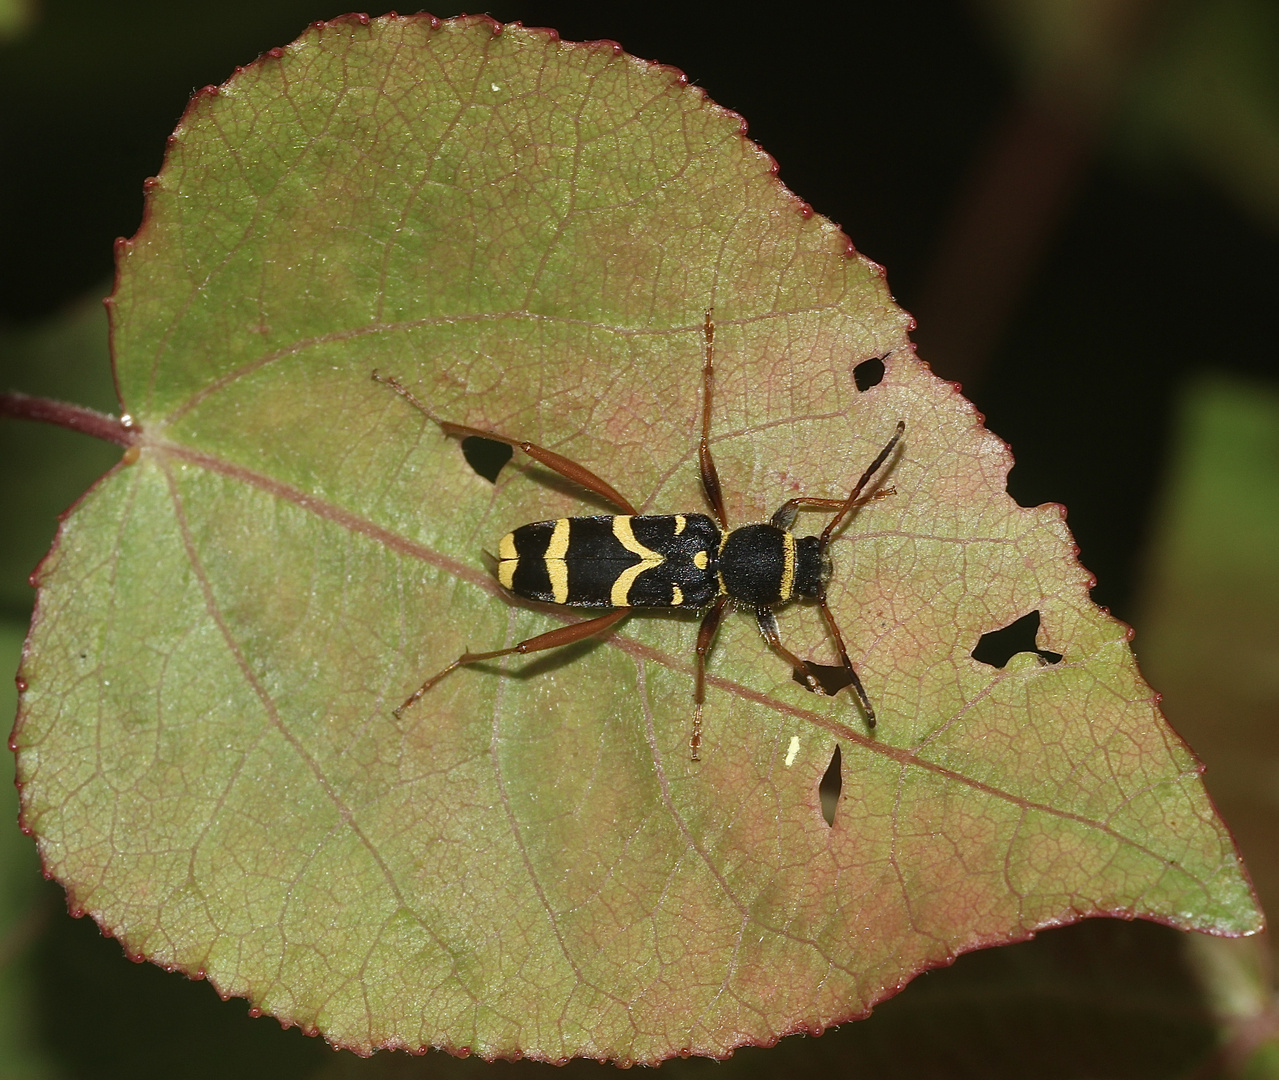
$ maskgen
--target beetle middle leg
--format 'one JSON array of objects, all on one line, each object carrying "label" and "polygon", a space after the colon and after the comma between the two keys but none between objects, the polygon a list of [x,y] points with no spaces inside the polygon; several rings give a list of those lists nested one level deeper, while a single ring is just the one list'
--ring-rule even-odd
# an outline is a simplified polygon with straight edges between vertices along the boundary
[{"label": "beetle middle leg", "polygon": [[695,701],[693,728],[690,740],[690,757],[692,761],[700,761],[700,752],[703,708],[705,693],[705,673],[706,657],[722,620],[728,600],[727,596],[721,596],[703,618],[698,631],[696,650],[696,668]]}]

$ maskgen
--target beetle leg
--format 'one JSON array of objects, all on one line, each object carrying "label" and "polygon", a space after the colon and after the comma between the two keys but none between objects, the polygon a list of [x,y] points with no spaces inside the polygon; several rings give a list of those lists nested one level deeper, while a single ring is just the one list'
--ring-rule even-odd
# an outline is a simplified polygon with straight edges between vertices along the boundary
[{"label": "beetle leg", "polygon": [[804,681],[809,690],[824,695],[824,691],[818,680],[812,674],[803,660],[784,646],[780,639],[776,617],[771,609],[764,607],[754,609],[761,634],[772,648],[790,664],[795,671]]},{"label": "beetle leg", "polygon": [[876,715],[857,673],[849,657],[840,631],[827,602],[824,589],[817,599],[825,621],[837,645],[843,667],[860,702],[864,712],[868,728],[874,729],[876,725]]},{"label": "beetle leg", "polygon": [[705,692],[705,671],[706,657],[722,620],[728,598],[722,595],[705,615],[699,628],[696,649],[696,666],[695,705],[693,727],[690,743],[691,761],[700,761],[702,715]]},{"label": "beetle leg", "polygon": [[702,432],[699,445],[699,464],[701,479],[706,497],[720,526],[726,527],[726,517],[721,485],[709,444],[712,404],[714,323],[709,309],[705,314],[704,327],[705,346],[703,376]]},{"label": "beetle leg", "polygon": [[[770,522],[773,526],[789,531],[793,525],[800,509],[843,509],[847,499],[833,499],[798,497],[787,501],[773,515]],[[859,507],[876,500],[897,494],[896,489],[892,486],[879,489],[857,500],[853,505]]]},{"label": "beetle leg", "polygon": [[905,421],[898,421],[894,434],[862,475],[839,511],[826,526],[821,535],[823,546],[827,542],[834,531],[850,511],[857,505],[861,492],[875,474],[889,457],[903,435],[905,428]]},{"label": "beetle leg", "polygon": [[558,648],[602,633],[630,613],[630,608],[620,608],[599,617],[567,625],[520,642],[509,648],[478,653],[468,651],[429,679],[393,712],[397,719],[435,685],[454,670],[464,665],[514,654],[524,654]]},{"label": "beetle leg", "polygon": [[382,375],[374,371],[371,378],[388,386],[439,426],[445,435],[461,438],[474,437],[500,442],[522,451],[533,459],[618,507],[626,514],[634,515],[638,513],[634,506],[614,488],[596,474],[568,458],[534,443],[513,438],[494,432],[436,419],[406,386],[395,377]]},{"label": "beetle leg", "polygon": [[[780,642],[775,614],[769,608],[757,608],[756,613],[760,631],[771,647],[789,662],[808,688],[814,692],[824,694],[825,690],[810,669],[807,663],[789,650]],[[876,726],[876,716],[858,676],[849,657],[841,635],[827,604],[824,593],[818,599],[826,622],[836,642],[842,665],[865,713],[867,726],[872,729]]]}]

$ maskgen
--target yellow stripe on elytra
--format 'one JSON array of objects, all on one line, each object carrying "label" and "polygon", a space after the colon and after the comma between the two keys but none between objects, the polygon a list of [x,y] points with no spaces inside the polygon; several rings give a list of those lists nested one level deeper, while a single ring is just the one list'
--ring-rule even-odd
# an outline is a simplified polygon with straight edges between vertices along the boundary
[{"label": "yellow stripe on elytra", "polygon": [[640,556],[642,561],[627,568],[615,580],[610,591],[610,602],[616,607],[629,606],[629,591],[640,574],[662,564],[665,560],[664,556],[648,548],[637,540],[633,532],[630,516],[614,516],[612,523],[613,531],[615,536],[625,549]]},{"label": "yellow stripe on elytra", "polygon": [[674,535],[680,535],[685,530],[687,523],[685,515],[675,515],[675,526]]},{"label": "yellow stripe on elytra", "polygon": [[784,561],[780,589],[780,601],[786,601],[792,598],[796,565],[796,544],[794,536],[788,532],[783,534],[783,557]]},{"label": "yellow stripe on elytra", "polygon": [[568,550],[571,526],[568,518],[561,518],[556,521],[544,558],[552,589],[553,601],[558,604],[565,604],[568,598],[568,568],[565,559]]},{"label": "yellow stripe on elytra", "polygon": [[568,518],[560,518],[555,523],[554,528],[545,553],[545,558],[549,560],[563,560],[567,554],[569,542],[571,525]]},{"label": "yellow stripe on elytra", "polygon": [[648,548],[636,539],[632,528],[630,516],[615,516],[612,520],[612,526],[615,537],[629,551],[640,556],[645,561],[657,565],[664,561],[664,556]]},{"label": "yellow stripe on elytra", "polygon": [[672,585],[672,606],[679,606],[683,604],[683,596],[682,589],[677,585]]},{"label": "yellow stripe on elytra", "polygon": [[503,587],[509,589],[513,588],[513,581],[519,562],[519,557],[516,547],[513,533],[508,533],[499,541],[499,563],[497,569],[498,580]]}]

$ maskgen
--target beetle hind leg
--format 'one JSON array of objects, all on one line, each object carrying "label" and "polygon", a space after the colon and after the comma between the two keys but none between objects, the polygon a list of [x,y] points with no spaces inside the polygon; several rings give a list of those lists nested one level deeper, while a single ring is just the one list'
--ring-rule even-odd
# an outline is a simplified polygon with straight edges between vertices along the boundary
[{"label": "beetle hind leg", "polygon": [[[760,632],[772,648],[790,664],[798,681],[815,693],[828,694],[808,662],[802,659],[785,647],[780,640],[775,614],[769,608],[757,608],[756,614]],[[826,597],[822,594],[818,599],[826,624],[835,640],[841,661],[841,666],[848,679],[846,685],[851,685],[864,712],[868,728],[874,729],[876,725],[876,715],[848,654],[841,634],[826,601]]]},{"label": "beetle hind leg", "polygon": [[468,651],[429,679],[392,712],[397,719],[451,672],[465,665],[515,654],[523,655],[528,653],[549,650],[580,641],[604,632],[631,612],[629,608],[621,608],[596,618],[574,623],[522,641],[509,648],[476,653]]},{"label": "beetle hind leg", "polygon": [[868,728],[873,730],[877,722],[876,715],[864,688],[848,654],[842,635],[827,602],[827,598],[824,591],[817,599],[824,619],[824,620],[836,642],[842,665],[864,712]]},{"label": "beetle hind leg", "polygon": [[810,691],[821,694],[825,693],[824,688],[808,667],[807,662],[802,659],[785,647],[781,642],[775,613],[769,608],[761,607],[755,610],[759,631],[773,650],[789,663],[796,675]]}]

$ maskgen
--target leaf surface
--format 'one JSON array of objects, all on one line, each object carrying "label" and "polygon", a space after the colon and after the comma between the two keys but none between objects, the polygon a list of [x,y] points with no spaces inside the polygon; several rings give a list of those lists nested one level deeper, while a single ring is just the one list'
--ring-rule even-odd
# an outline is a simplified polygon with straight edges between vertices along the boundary
[{"label": "leaf surface", "polygon": [[[43,566],[15,739],[25,822],[72,901],[139,956],[209,978],[220,991],[356,1050],[435,1045],[490,1055],[656,1061],[680,1052],[716,1054],[861,1015],[920,971],[967,951],[1091,914],[1138,916],[1221,933],[1249,933],[1261,920],[1230,838],[1205,797],[1195,759],[1166,725],[1131,659],[1127,629],[1093,606],[1059,507],[1019,508],[1004,491],[1010,456],[966,401],[915,358],[880,271],[775,180],[772,161],[744,137],[741,122],[672,72],[602,43],[570,46],[541,31],[421,16],[324,24],[196,98],[173,138],[140,232],[120,249],[112,338],[122,404],[142,430],[137,448],[81,501]],[[492,485],[468,467],[459,446],[369,375],[397,374],[438,417],[535,441],[600,473],[646,512],[704,512],[697,472],[703,313],[717,320],[713,446],[732,524],[762,519],[793,495],[841,496],[903,419],[907,438],[887,477],[896,493],[863,507],[835,541],[831,604],[881,721],[869,736],[852,699],[807,693],[742,614],[727,619],[711,658],[702,762],[688,760],[696,617],[636,614],[600,643],[457,671],[397,720],[392,707],[465,648],[496,649],[563,624],[563,613],[507,601],[484,569],[483,552],[515,524],[605,509],[518,455]],[[1038,640],[997,667],[971,657],[980,637],[1038,611]],[[834,660],[816,610],[796,604],[781,614],[782,638],[801,656]],[[843,785],[829,826],[817,790],[839,743]],[[860,390],[854,369],[878,356],[884,377]]]}]

